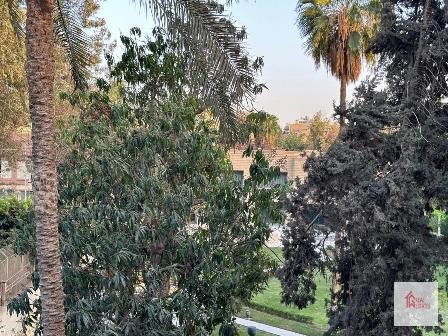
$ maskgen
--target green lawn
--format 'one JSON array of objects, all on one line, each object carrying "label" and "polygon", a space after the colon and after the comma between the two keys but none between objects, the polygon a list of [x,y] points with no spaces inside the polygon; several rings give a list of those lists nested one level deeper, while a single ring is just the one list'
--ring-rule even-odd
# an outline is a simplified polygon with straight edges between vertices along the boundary
[{"label": "green lawn", "polygon": [[[445,334],[442,335],[448,335],[448,295],[447,291],[448,289],[446,281],[446,275],[448,271],[448,268],[439,267],[436,273],[436,278],[438,283],[439,289],[439,296],[438,300],[439,310],[445,325],[443,326],[445,330]],[[424,336],[436,336],[440,335],[433,332],[424,332]]]},{"label": "green lawn", "polygon": [[281,247],[271,247],[273,248],[264,247],[264,252],[274,260],[278,262],[279,266],[284,260]]},{"label": "green lawn", "polygon": [[325,300],[330,298],[329,288],[331,283],[329,279],[327,280],[321,276],[316,277],[317,288],[316,295],[316,302],[306,308],[300,310],[293,306],[288,306],[281,303],[281,286],[279,280],[275,278],[271,278],[268,283],[268,288],[264,291],[253,298],[251,302],[263,306],[268,307],[277,311],[290,314],[298,318],[303,317],[310,318],[313,323],[324,328],[327,324],[328,320],[326,315]]},{"label": "green lawn", "polygon": [[[298,318],[303,317],[311,319],[313,323],[322,329],[326,328],[328,320],[326,313],[325,300],[330,298],[331,279],[327,275],[327,279],[320,275],[315,278],[317,287],[315,303],[301,310],[293,306],[287,306],[281,303],[281,286],[279,280],[273,277],[269,280],[267,289],[253,298],[251,302],[263,306],[285,313],[290,314]],[[280,264],[283,259],[282,251],[280,247],[276,247],[274,248],[265,248],[265,252]]]},{"label": "green lawn", "polygon": [[309,336],[321,336],[326,329],[316,325],[299,322],[286,319],[273,315],[255,310],[251,308],[244,307],[244,309],[237,315],[240,317],[245,318],[245,310],[249,309],[251,316],[254,321],[277,327],[283,329],[303,334]]},{"label": "green lawn", "polygon": [[[280,293],[281,289],[280,283],[276,278],[271,278],[268,283],[268,288],[264,291],[256,296],[251,302],[280,312],[290,314],[298,318],[303,317],[308,317],[312,318],[313,324],[300,323],[262,312],[249,308],[255,321],[264,323],[281,328],[301,333],[312,336],[322,334],[326,327],[328,319],[326,315],[325,300],[330,298],[330,294],[331,278],[326,279],[321,275],[316,278],[317,289],[316,294],[316,302],[305,309],[300,310],[293,306],[287,306],[281,303]],[[446,335],[448,335],[448,301],[446,277],[447,268],[440,267],[436,273],[436,277],[439,284],[439,309],[445,323]],[[281,248],[266,248],[265,252],[280,263],[283,258]],[[425,332],[424,336],[436,336],[431,332]],[[242,312],[240,317],[244,317]]]}]

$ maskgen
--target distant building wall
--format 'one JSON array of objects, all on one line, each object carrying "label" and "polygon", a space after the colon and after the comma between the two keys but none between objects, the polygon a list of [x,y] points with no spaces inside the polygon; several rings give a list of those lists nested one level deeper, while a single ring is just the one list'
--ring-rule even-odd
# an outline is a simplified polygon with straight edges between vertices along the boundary
[{"label": "distant building wall", "polygon": [[[303,181],[306,176],[306,174],[303,168],[306,160],[313,151],[304,151],[300,152],[294,151],[288,151],[281,149],[271,149],[269,150],[264,150],[263,152],[269,161],[271,165],[279,166],[282,173],[286,173],[286,179],[289,181],[294,181],[298,176]],[[241,179],[242,176],[245,179],[250,176],[249,169],[252,162],[252,157],[243,157],[243,150],[239,149],[233,149],[227,152],[232,163],[233,169],[237,178]]]},{"label": "distant building wall", "polygon": [[288,123],[286,127],[284,128],[284,132],[290,134],[299,134],[303,135],[307,138],[310,134],[310,130],[311,124],[310,120],[298,120],[292,123]]},{"label": "distant building wall", "polygon": [[5,159],[0,157],[0,196],[6,194],[15,194],[22,199],[30,195],[32,190],[31,177],[31,169],[29,165],[31,154],[31,138],[29,133],[22,134],[16,134],[16,140],[22,144],[22,152],[18,161],[13,163],[9,162]]}]

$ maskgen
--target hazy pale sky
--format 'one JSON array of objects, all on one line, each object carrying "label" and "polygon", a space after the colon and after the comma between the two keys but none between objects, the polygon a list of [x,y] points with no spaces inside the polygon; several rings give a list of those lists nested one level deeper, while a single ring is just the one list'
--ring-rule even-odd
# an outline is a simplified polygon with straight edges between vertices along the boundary
[{"label": "hazy pale sky", "polygon": [[[306,54],[303,45],[303,41],[295,24],[296,16],[295,8],[298,0],[243,0],[229,8],[233,18],[239,26],[246,26],[248,32],[247,47],[250,53],[255,56],[263,56],[265,64],[260,82],[266,83],[269,89],[258,97],[255,104],[256,108],[277,115],[282,126],[287,123],[306,116],[310,116],[320,110],[327,116],[331,116],[333,112],[333,102],[338,102],[339,92],[339,82],[331,76],[324,67],[316,69],[312,58]],[[104,17],[112,34],[112,38],[118,40],[120,33],[128,34],[131,27],[140,27],[145,34],[150,34],[152,29],[152,20],[146,18],[145,12],[132,2],[125,0],[110,0],[105,3],[98,16]],[[122,49],[118,44],[118,53]],[[348,92],[352,93],[352,84]]]}]

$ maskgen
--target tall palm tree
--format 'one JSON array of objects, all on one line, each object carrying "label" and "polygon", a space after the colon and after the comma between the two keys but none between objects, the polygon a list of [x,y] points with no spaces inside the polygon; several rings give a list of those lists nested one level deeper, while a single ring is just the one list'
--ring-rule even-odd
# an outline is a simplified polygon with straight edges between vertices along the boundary
[{"label": "tall palm tree", "polygon": [[340,80],[340,125],[344,125],[344,114],[346,107],[346,91],[348,83],[356,81],[360,77],[363,60],[371,63],[374,59],[372,53],[368,52],[367,47],[374,36],[379,26],[381,4],[379,0],[303,0],[298,3],[297,8],[298,15],[297,24],[305,40],[305,47],[313,58],[317,67],[323,63],[334,76]]},{"label": "tall palm tree", "polygon": [[[297,24],[305,40],[305,48],[312,56],[318,68],[322,62],[332,74],[340,80],[339,122],[341,131],[345,123],[346,105],[346,92],[348,83],[356,81],[360,77],[363,60],[373,63],[374,57],[368,50],[368,46],[379,27],[381,4],[380,0],[303,0],[298,3],[297,8],[298,15]],[[338,305],[340,288],[340,273],[336,271],[333,275],[332,293],[333,297],[333,309]],[[335,234],[335,256],[336,260],[340,258],[341,252],[340,244],[342,235],[338,230]]]},{"label": "tall palm tree", "polygon": [[[26,68],[32,125],[33,205],[35,214],[37,255],[42,306],[42,320],[45,336],[57,336],[64,335],[64,301],[59,244],[57,206],[57,184],[54,135],[54,107],[53,96],[54,74],[54,35],[66,49],[76,88],[83,89],[87,88],[88,41],[68,0],[26,0],[27,17],[26,22],[26,47],[27,63]],[[244,99],[252,100],[254,92],[259,92],[262,86],[255,84],[255,74],[262,65],[261,58],[251,62],[242,45],[245,35],[245,30],[236,28],[225,16],[223,6],[213,1],[201,0],[142,0],[138,2],[152,12],[155,18],[167,27],[170,33],[178,42],[179,53],[193,54],[197,57],[190,57],[188,67],[192,78],[196,78],[195,92],[220,121],[220,129],[235,126],[237,110]],[[0,0],[7,3],[11,20],[19,36],[24,33],[20,22],[21,0]]]},{"label": "tall palm tree", "polygon": [[[59,246],[57,199],[58,201],[54,135],[54,106],[53,95],[55,63],[54,58],[54,37],[56,36],[67,50],[68,58],[72,66],[73,77],[76,87],[81,89],[86,87],[86,65],[88,64],[87,41],[67,3],[62,0],[26,0],[26,74],[28,85],[29,104],[32,125],[33,205],[36,224],[36,243],[42,307],[42,321],[44,329],[44,335],[65,335],[64,299]],[[7,0],[11,20],[19,37],[24,33],[20,22],[21,0]]]}]

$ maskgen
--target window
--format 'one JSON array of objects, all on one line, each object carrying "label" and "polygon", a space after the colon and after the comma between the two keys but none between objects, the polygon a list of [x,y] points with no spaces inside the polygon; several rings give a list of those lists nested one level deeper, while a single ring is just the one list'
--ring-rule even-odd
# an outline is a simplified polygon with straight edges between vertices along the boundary
[{"label": "window", "polygon": [[234,171],[234,177],[237,182],[242,186],[244,181],[244,172],[242,171]]},{"label": "window", "polygon": [[273,180],[271,184],[274,185],[284,185],[286,184],[288,180],[287,179],[287,173],[285,172],[281,172],[279,176],[274,180]]},{"label": "window", "polygon": [[286,184],[288,180],[287,179],[287,173],[285,172],[281,172],[279,176],[273,180],[268,183],[267,188],[272,188],[273,186],[280,185],[284,185]]},{"label": "window", "polygon": [[287,176],[287,172],[281,172],[279,179],[279,184],[284,185],[288,182]]},{"label": "window", "polygon": [[21,161],[17,163],[17,179],[24,180],[30,180],[31,176],[31,175],[29,172],[25,162]]},{"label": "window", "polygon": [[12,178],[12,171],[8,161],[1,160],[0,163],[0,178],[8,179]]}]

